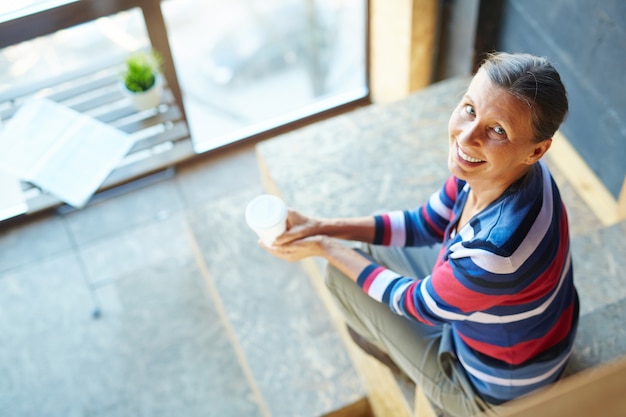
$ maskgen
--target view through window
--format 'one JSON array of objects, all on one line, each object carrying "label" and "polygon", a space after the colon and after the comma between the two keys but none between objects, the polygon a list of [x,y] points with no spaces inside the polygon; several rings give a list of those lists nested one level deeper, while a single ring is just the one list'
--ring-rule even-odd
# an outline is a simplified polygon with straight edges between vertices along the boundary
[{"label": "view through window", "polygon": [[[171,48],[183,94],[190,127],[196,152],[205,152],[267,130],[367,96],[366,59],[366,0],[233,0],[226,2],[214,0],[164,0],[162,4]],[[145,27],[138,11],[131,11],[62,31],[52,35],[0,50],[0,91],[21,80],[31,80],[72,69],[101,57],[145,47],[148,43]],[[22,7],[53,4],[70,0],[18,0],[0,7],[0,14],[12,12]]]}]

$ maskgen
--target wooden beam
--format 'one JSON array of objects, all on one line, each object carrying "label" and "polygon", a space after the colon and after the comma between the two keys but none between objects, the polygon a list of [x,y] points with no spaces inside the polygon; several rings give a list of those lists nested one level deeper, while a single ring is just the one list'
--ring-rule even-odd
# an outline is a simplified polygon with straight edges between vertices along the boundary
[{"label": "wooden beam", "polygon": [[423,88],[431,84],[434,70],[434,54],[438,23],[438,12],[439,8],[438,1],[434,0],[415,0],[412,6],[412,28],[411,33],[409,89],[410,92]]},{"label": "wooden beam", "polygon": [[28,7],[25,13],[11,13],[6,15],[0,23],[0,49],[45,35],[102,17],[139,6],[139,0],[83,0],[59,4],[48,9],[38,10],[32,13],[28,13]]},{"label": "wooden beam", "polygon": [[434,62],[433,58],[438,22],[438,0],[370,0],[370,88],[373,101],[379,103],[395,101],[406,96],[410,93],[431,83]]},{"label": "wooden beam", "polygon": [[152,46],[161,55],[164,75],[171,90],[182,113],[185,120],[187,120],[186,112],[184,106],[182,94],[172,56],[169,43],[166,27],[160,4],[161,0],[141,0],[137,2],[140,4],[149,38]]},{"label": "wooden beam", "polygon": [[496,49],[502,14],[503,2],[499,0],[479,0],[479,4],[474,43],[473,60],[473,67],[475,72],[487,53],[494,52]]},{"label": "wooden beam", "polygon": [[436,413],[432,407],[429,400],[425,395],[421,387],[417,386],[415,394],[415,403],[414,407],[415,413],[415,417],[437,417]]},{"label": "wooden beam", "polygon": [[[561,133],[557,132],[554,136],[551,148],[547,154],[572,185],[580,196],[594,213],[600,222],[605,226],[610,226],[626,218],[626,210],[622,208],[620,218],[620,211],[616,200],[586,163],[582,157]],[[622,195],[626,194],[623,189],[621,200],[626,200]],[[626,202],[621,201],[622,206],[626,205]]]},{"label": "wooden beam", "polygon": [[323,415],[322,417],[375,417],[372,413],[372,411],[367,398],[362,398],[355,402],[339,409]]}]

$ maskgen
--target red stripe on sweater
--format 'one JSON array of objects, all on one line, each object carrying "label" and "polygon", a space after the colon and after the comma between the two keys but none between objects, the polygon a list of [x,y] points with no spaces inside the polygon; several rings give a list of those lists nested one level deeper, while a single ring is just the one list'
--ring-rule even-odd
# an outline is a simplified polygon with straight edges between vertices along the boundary
[{"label": "red stripe on sweater", "polygon": [[466,313],[480,310],[484,310],[501,303],[511,297],[510,295],[503,295],[497,296],[493,295],[489,295],[469,289],[465,286],[454,276],[452,268],[449,262],[445,262],[435,268],[431,278],[433,288],[435,292],[444,303],[455,307]]},{"label": "red stripe on sweater", "polygon": [[378,266],[368,275],[364,282],[362,286],[363,290],[367,293],[369,293],[369,289],[374,281],[378,276],[381,272],[385,270],[382,266]]},{"label": "red stripe on sweater", "polygon": [[454,177],[449,177],[446,181],[444,190],[445,190],[446,195],[452,200],[456,200],[457,191],[457,187],[456,178]]},{"label": "red stripe on sweater", "polygon": [[428,213],[426,204],[421,209],[423,218],[424,218],[427,223],[432,229],[436,231],[438,235],[442,237],[444,234],[445,230],[442,230],[431,218]]},{"label": "red stripe on sweater", "polygon": [[466,344],[472,348],[484,354],[512,365],[517,365],[522,363],[553,346],[567,336],[571,328],[573,312],[573,305],[570,305],[561,315],[558,321],[543,337],[519,343],[509,347],[502,347],[479,341],[460,334],[459,335]]},{"label": "red stripe on sweater", "polygon": [[405,291],[404,295],[405,307],[408,313],[416,319],[428,325],[433,325],[433,323],[428,320],[419,313],[416,307],[414,300],[414,296],[419,290],[418,285],[421,281],[416,281],[408,286]]}]

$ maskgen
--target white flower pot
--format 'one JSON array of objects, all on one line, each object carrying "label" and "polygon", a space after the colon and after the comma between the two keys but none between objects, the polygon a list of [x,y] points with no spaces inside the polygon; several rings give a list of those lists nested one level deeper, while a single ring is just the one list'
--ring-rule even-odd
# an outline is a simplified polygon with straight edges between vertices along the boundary
[{"label": "white flower pot", "polygon": [[142,111],[154,108],[160,104],[162,95],[163,88],[162,75],[157,75],[154,85],[148,90],[141,92],[136,92],[128,90],[122,82],[123,89],[131,101],[135,110]]}]

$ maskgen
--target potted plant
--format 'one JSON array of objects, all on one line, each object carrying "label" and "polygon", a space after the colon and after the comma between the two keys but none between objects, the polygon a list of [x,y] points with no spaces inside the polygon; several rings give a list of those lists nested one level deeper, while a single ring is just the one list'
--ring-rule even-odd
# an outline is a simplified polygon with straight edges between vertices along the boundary
[{"label": "potted plant", "polygon": [[125,69],[122,76],[124,86],[135,108],[140,111],[156,107],[160,103],[162,91],[161,58],[157,51],[153,50],[145,51],[141,50],[133,53],[127,57]]}]

